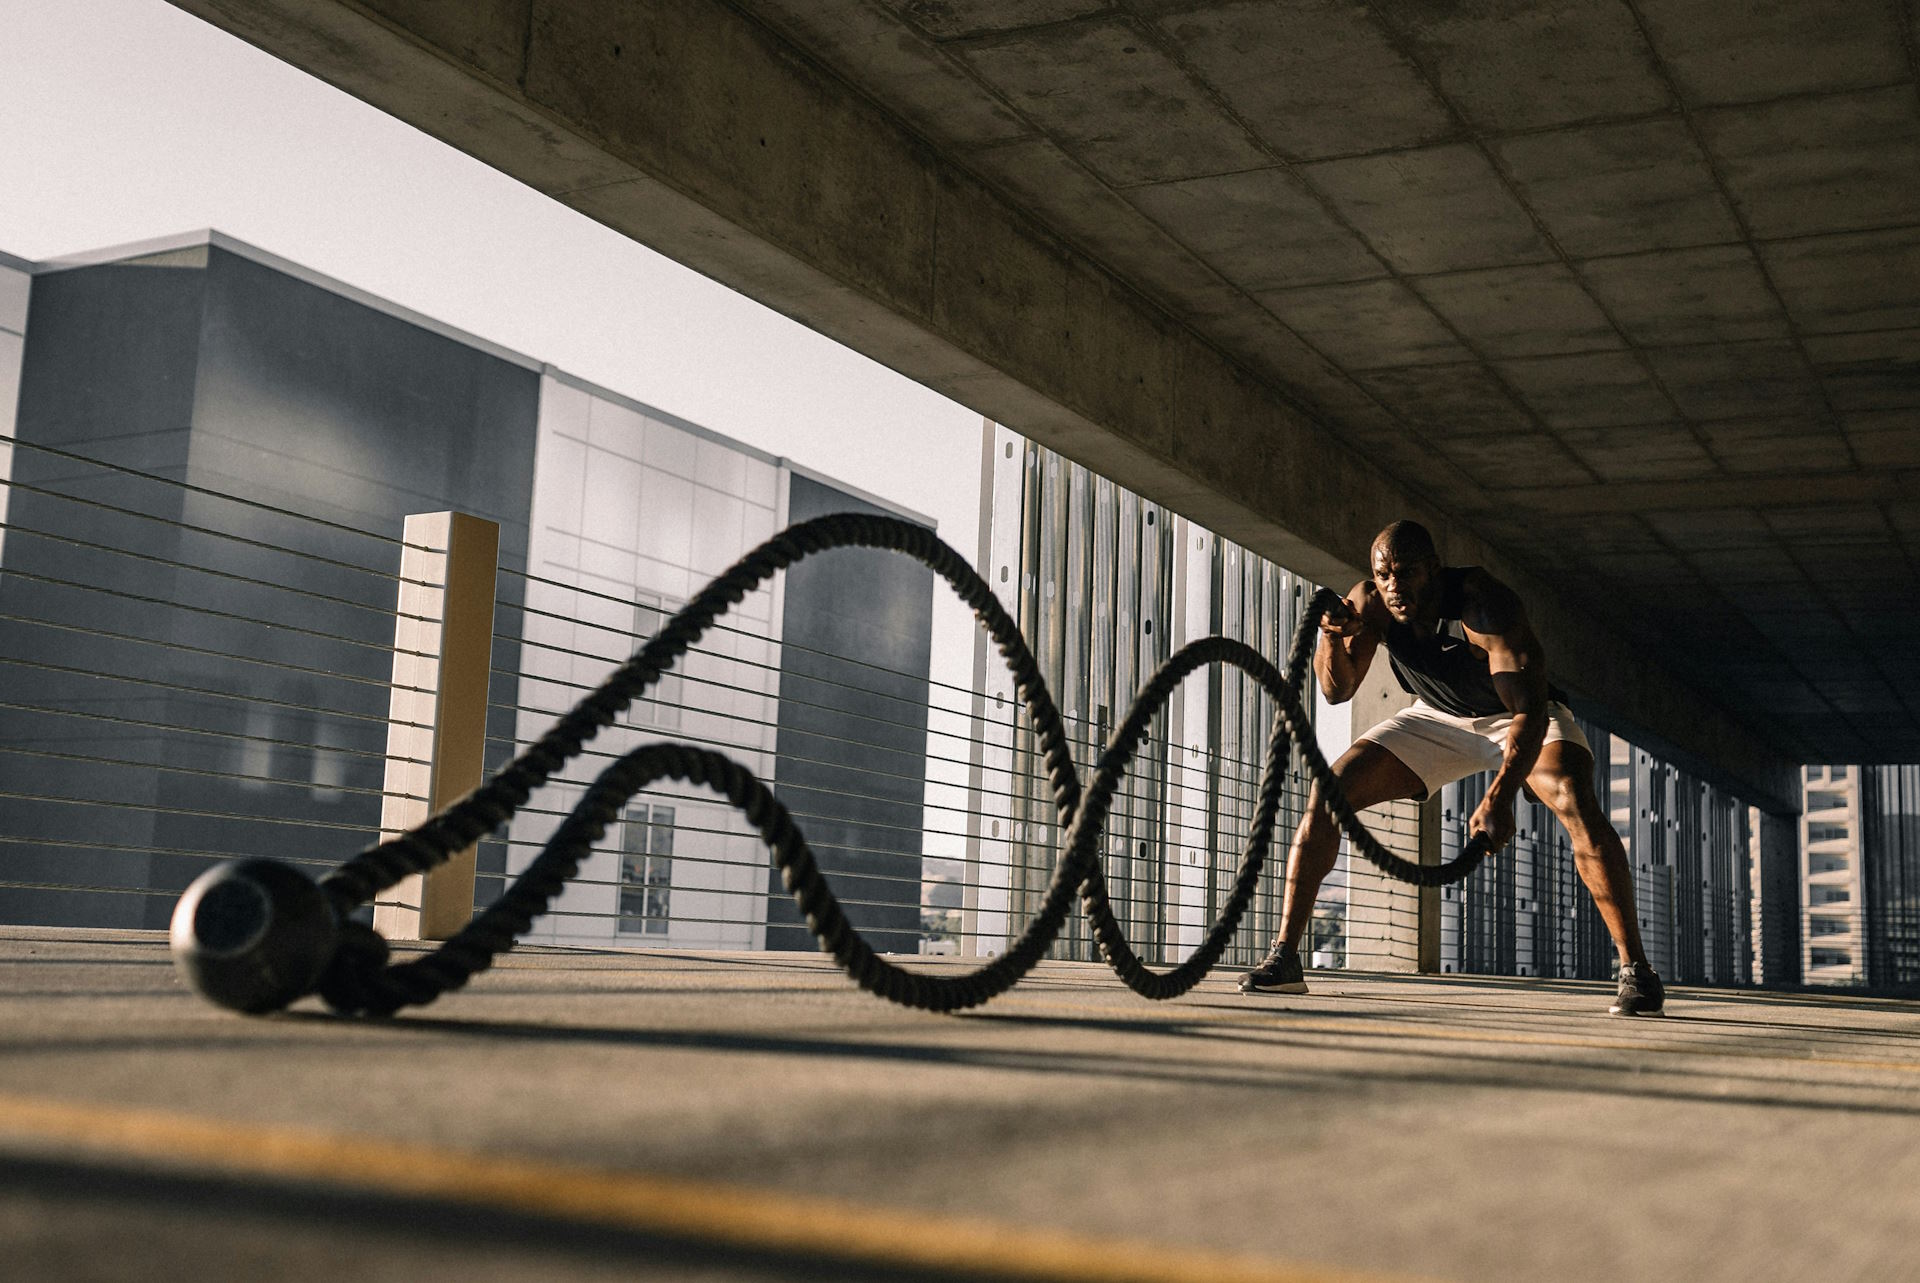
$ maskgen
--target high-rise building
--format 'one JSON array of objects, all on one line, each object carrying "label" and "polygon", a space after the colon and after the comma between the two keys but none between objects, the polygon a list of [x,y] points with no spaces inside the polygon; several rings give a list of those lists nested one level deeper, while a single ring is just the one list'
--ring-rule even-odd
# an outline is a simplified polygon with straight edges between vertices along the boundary
[{"label": "high-rise building", "polygon": [[1865,982],[1865,955],[1861,916],[1863,900],[1859,774],[1850,766],[1823,765],[1803,767],[1804,802],[1800,826],[1802,861],[1802,917],[1805,924],[1803,975],[1809,984],[1852,985]]},{"label": "high-rise building", "polygon": [[1809,983],[1901,989],[1920,985],[1920,767],[1892,765],[1825,765],[1803,768],[1804,805],[1801,823],[1805,977]]},{"label": "high-rise building", "polygon": [[[496,769],[609,671],[708,578],[789,520],[838,509],[915,514],[216,233],[203,233],[41,264],[0,261],[0,393],[17,363],[20,386],[0,579],[0,771],[0,921],[155,927],[166,922],[175,893],[215,857],[266,852],[331,864],[378,838],[402,519],[451,508],[499,523],[500,556],[486,760]],[[879,949],[913,952],[919,940],[921,832],[932,572],[903,558],[839,551],[807,561],[729,616],[690,659],[481,850],[481,901],[532,855],[580,789],[614,754],[645,738],[692,738],[741,756],[787,800],[856,923]],[[661,788],[640,797],[541,930],[550,940],[734,947],[810,944],[758,841],[729,807],[698,790]]]}]

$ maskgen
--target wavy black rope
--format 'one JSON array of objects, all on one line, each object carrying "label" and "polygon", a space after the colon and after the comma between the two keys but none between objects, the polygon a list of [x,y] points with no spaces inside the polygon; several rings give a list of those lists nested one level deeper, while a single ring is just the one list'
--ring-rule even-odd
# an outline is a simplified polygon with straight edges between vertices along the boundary
[{"label": "wavy black rope", "polygon": [[[1340,598],[1324,589],[1311,600],[1283,673],[1245,644],[1219,636],[1196,640],[1172,655],[1154,672],[1103,750],[1084,794],[1067,749],[1065,727],[1023,636],[986,583],[963,558],[925,527],[881,515],[835,514],[803,522],[776,534],[702,589],[630,659],[486,784],[407,834],[364,851],[320,881],[340,919],[410,874],[425,872],[504,824],[532,794],[668,670],[720,616],[781,570],[828,548],[861,547],[900,552],[924,563],[953,587],[1000,650],[1034,728],[1065,842],[1039,911],[1012,947],[976,970],[952,977],[907,971],[876,954],[848,921],[786,807],[742,765],[706,748],[671,741],[644,745],[606,767],[532,863],[497,901],[438,949],[416,960],[389,966],[387,944],[371,927],[345,921],[340,946],[318,989],[342,1013],[384,1014],[430,1001],[489,967],[548,907],[633,794],[662,779],[702,786],[721,794],[758,829],[816,939],[861,987],[898,1004],[948,1012],[982,1004],[1011,987],[1038,962],[1063,926],[1077,890],[1104,958],[1125,983],[1147,998],[1166,999],[1186,992],[1216,964],[1236,930],[1265,865],[1291,751],[1297,748],[1321,796],[1358,851],[1390,877],[1428,887],[1463,879],[1487,853],[1478,837],[1450,863],[1425,867],[1387,851],[1358,820],[1310,733],[1301,697],[1320,618]],[[1153,719],[1185,676],[1210,663],[1237,666],[1273,697],[1277,710],[1240,868],[1227,902],[1198,950],[1170,972],[1153,971],[1134,953],[1111,909],[1096,847],[1114,796]]]}]

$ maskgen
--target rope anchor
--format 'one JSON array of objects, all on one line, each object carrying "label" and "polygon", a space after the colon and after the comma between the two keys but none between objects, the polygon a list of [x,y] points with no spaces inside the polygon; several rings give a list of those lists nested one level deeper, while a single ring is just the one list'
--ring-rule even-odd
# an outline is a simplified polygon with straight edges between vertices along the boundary
[{"label": "rope anchor", "polygon": [[[1245,643],[1214,635],[1189,643],[1160,664],[1111,736],[1084,791],[1068,752],[1065,726],[1025,639],[987,584],[960,555],[925,527],[882,515],[834,514],[799,523],[775,535],[708,584],[615,672],[493,778],[419,827],[358,854],[315,883],[289,864],[259,857],[227,861],[204,872],[183,894],[172,917],[171,944],[175,965],[191,987],[214,1004],[253,1014],[275,1011],[312,992],[343,1014],[384,1015],[427,1003],[486,969],[543,914],[632,795],[662,779],[704,787],[721,795],[757,828],[819,945],[863,988],[895,1003],[943,1013],[981,1005],[1007,990],[1037,963],[1063,927],[1076,891],[1105,960],[1129,987],[1150,1000],[1179,997],[1206,975],[1228,946],[1264,869],[1288,762],[1296,748],[1322,798],[1355,848],[1387,875],[1431,887],[1463,880],[1489,851],[1479,834],[1448,864],[1417,865],[1385,849],[1358,819],[1310,733],[1301,699],[1318,622],[1340,599],[1328,589],[1315,594],[1292,644],[1285,674]],[[687,743],[655,742],[633,750],[604,770],[533,861],[498,900],[430,955],[391,965],[386,940],[349,915],[410,874],[426,872],[503,824],[545,783],[652,685],[725,613],[773,575],[816,553],[839,547],[879,548],[913,557],[940,575],[972,610],[1007,663],[1036,734],[1065,842],[1039,911],[1011,947],[973,972],[944,977],[905,970],[875,953],[849,922],[786,807],[746,767],[715,751]],[[1171,971],[1154,972],[1134,953],[1110,907],[1097,844],[1117,790],[1152,721],[1183,678],[1211,663],[1235,666],[1264,688],[1277,705],[1250,830],[1232,893],[1199,948]]]}]

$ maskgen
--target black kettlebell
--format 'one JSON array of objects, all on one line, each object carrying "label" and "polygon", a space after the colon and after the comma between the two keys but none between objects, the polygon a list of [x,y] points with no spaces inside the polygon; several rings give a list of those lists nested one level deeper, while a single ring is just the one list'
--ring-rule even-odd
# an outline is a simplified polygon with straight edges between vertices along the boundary
[{"label": "black kettlebell", "polygon": [[175,966],[190,987],[211,1002],[243,1013],[258,1014],[279,1010],[314,989],[337,950],[340,932],[339,918],[330,900],[309,877],[288,864],[262,857],[226,861],[202,873],[181,896],[171,922],[170,941]]}]

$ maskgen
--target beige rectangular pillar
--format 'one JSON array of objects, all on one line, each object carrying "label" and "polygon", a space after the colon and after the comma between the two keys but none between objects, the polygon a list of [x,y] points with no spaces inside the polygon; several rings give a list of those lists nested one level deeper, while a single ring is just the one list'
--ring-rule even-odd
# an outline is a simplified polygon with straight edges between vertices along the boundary
[{"label": "beige rectangular pillar", "polygon": [[[415,514],[406,518],[396,623],[382,833],[383,841],[411,829],[478,786],[483,780],[488,682],[491,658],[499,525],[458,512]],[[375,906],[375,928],[388,938],[445,940],[469,923],[474,907],[476,849],[471,846],[426,874],[407,877]]]},{"label": "beige rectangular pillar", "polygon": [[[1418,930],[1417,971],[1424,973],[1439,973],[1441,969],[1441,920],[1442,888],[1435,886],[1418,888]],[[1420,806],[1419,830],[1420,864],[1430,866],[1442,864],[1441,840],[1441,798],[1436,794]]]}]

